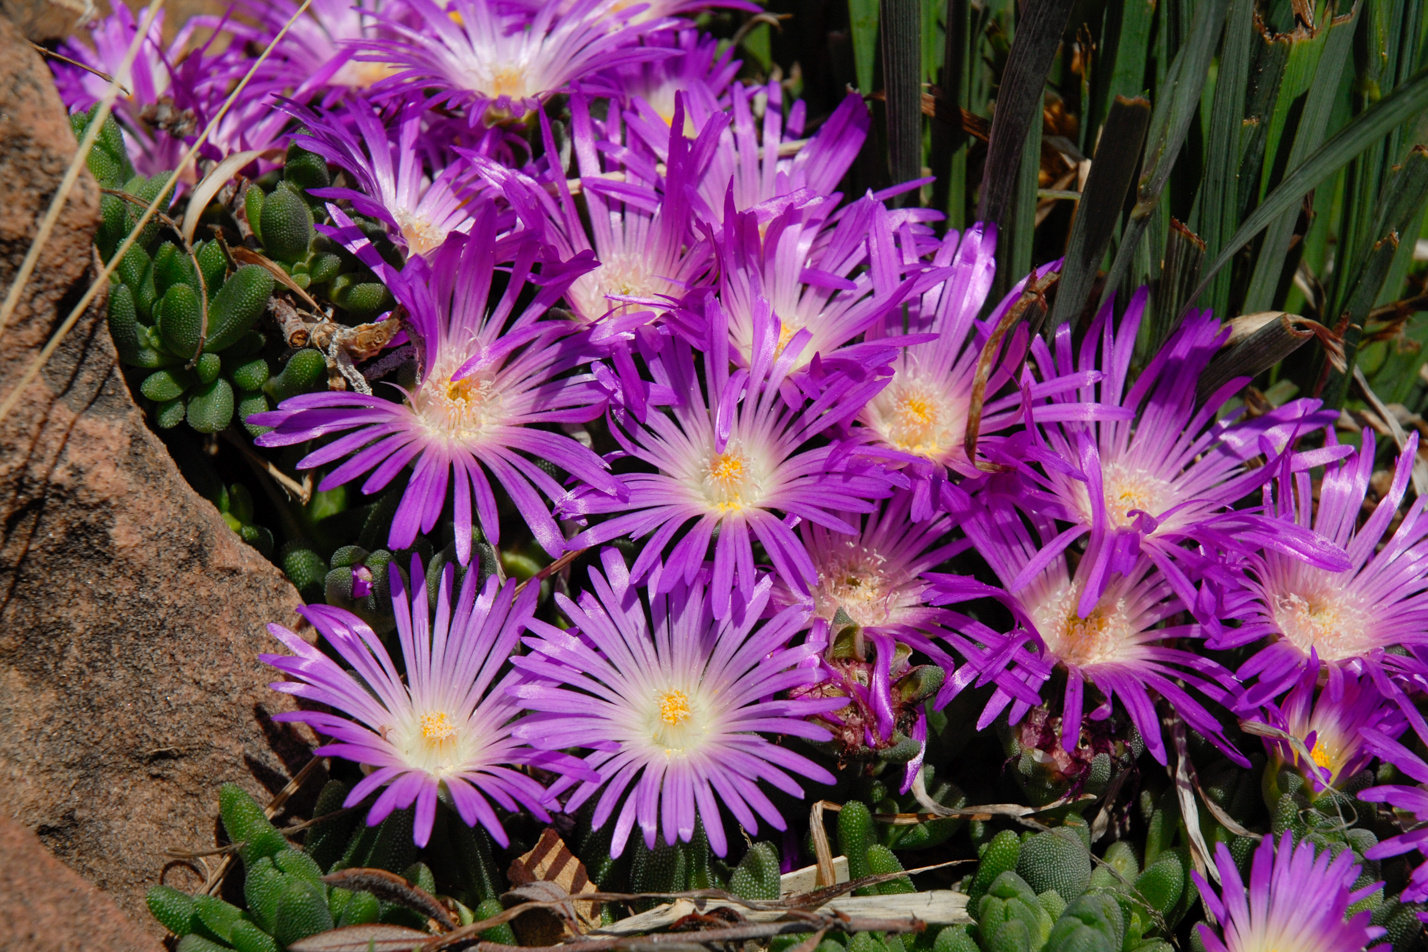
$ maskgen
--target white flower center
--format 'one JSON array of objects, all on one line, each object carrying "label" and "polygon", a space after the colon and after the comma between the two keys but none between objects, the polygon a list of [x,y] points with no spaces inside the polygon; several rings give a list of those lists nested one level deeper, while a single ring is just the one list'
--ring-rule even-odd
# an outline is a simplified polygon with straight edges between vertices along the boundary
[{"label": "white flower center", "polygon": [[[1117,528],[1130,528],[1138,518],[1130,513],[1137,511],[1158,517],[1171,506],[1172,491],[1169,483],[1160,476],[1131,468],[1119,461],[1104,465],[1102,473],[1104,501],[1110,523]],[[1084,520],[1089,524],[1093,519],[1084,483],[1077,481],[1073,489],[1078,508]]]},{"label": "white flower center", "polygon": [[1344,593],[1329,591],[1305,596],[1293,593],[1278,596],[1273,603],[1273,618],[1283,635],[1306,655],[1313,649],[1323,661],[1332,662],[1360,656],[1376,645],[1370,634],[1373,619],[1360,600]]},{"label": "white flower center", "polygon": [[831,620],[840,608],[856,623],[865,627],[893,623],[899,609],[919,603],[916,591],[910,586],[902,584],[890,573],[884,556],[849,539],[817,562],[818,583],[813,593],[816,616]]},{"label": "white flower center", "polygon": [[480,369],[459,380],[451,380],[452,376],[466,360],[459,352],[440,362],[428,375],[411,400],[412,407],[427,429],[450,441],[471,442],[486,436],[491,427],[499,424],[502,418],[502,398],[490,376]]},{"label": "white flower center", "polygon": [[430,709],[413,719],[404,729],[398,728],[389,735],[405,764],[409,767],[438,777],[459,772],[470,759],[473,739],[466,729],[467,725],[453,717],[446,710]]},{"label": "white flower center", "polygon": [[608,299],[607,294],[640,298],[656,298],[671,291],[671,283],[651,273],[649,259],[637,254],[620,253],[609,255],[598,269],[576,280],[568,292],[571,303],[586,321],[595,321],[609,314],[618,314],[637,309],[639,305]]},{"label": "white flower center", "polygon": [[646,730],[654,746],[663,750],[666,757],[685,756],[690,748],[697,745],[707,732],[707,718],[705,709],[697,690],[690,692],[671,687],[654,695],[646,717]]},{"label": "white flower center", "polygon": [[1076,612],[1082,586],[1072,583],[1030,611],[1049,653],[1065,663],[1083,667],[1121,660],[1125,657],[1125,648],[1132,644],[1135,633],[1126,602],[1109,594],[1103,597],[1088,616],[1083,618]]},{"label": "white flower center", "polygon": [[402,68],[386,62],[362,61],[349,59],[333,76],[329,83],[333,85],[365,89],[399,72]]},{"label": "white flower center", "polygon": [[448,230],[432,223],[426,217],[403,210],[395,210],[393,215],[410,252],[416,255],[424,256],[442,245],[448,234]]},{"label": "white flower center", "polygon": [[928,381],[905,379],[900,375],[869,404],[868,418],[872,427],[886,443],[902,451],[940,462],[958,451],[966,433],[968,401],[962,398],[951,397],[941,388]]},{"label": "white flower center", "polygon": [[750,459],[731,442],[723,453],[713,453],[709,459],[701,487],[706,501],[712,509],[721,513],[739,512],[749,508],[756,508],[763,496],[761,482]]}]

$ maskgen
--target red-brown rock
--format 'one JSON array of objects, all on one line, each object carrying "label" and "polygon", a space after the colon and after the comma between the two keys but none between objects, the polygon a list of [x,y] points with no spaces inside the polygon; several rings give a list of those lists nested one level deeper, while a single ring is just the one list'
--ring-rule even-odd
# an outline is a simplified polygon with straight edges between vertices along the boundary
[{"label": "red-brown rock", "polygon": [[31,952],[77,952],[100,948],[112,952],[162,952],[163,946],[116,906],[114,901],[93,887],[47,852],[32,832],[0,815],[0,939],[0,949],[22,949]]},{"label": "red-brown rock", "polygon": [[[256,656],[271,646],[263,627],[269,621],[292,623],[299,597],[277,569],[236,537],[212,506],[186,484],[164,446],[147,427],[120,373],[102,314],[97,308],[81,319],[0,428],[0,813],[35,831],[46,848],[112,897],[156,936],[163,931],[145,912],[143,894],[160,879],[172,848],[200,851],[214,846],[218,786],[231,779],[265,800],[310,758],[306,738],[272,723],[269,715],[289,705],[266,685],[270,678]],[[46,69],[9,22],[0,18],[0,290],[8,286],[76,145]],[[2,400],[86,288],[93,272],[90,244],[97,217],[97,189],[86,172],[0,345],[0,396]],[[195,875],[170,875],[179,888],[195,885]]]}]

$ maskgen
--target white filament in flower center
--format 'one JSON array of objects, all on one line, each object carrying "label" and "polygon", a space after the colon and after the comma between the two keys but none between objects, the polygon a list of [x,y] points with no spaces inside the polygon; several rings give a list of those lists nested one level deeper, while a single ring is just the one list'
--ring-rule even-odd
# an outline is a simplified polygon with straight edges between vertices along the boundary
[{"label": "white filament in flower center", "polygon": [[652,274],[648,258],[637,254],[621,253],[608,256],[598,269],[576,280],[570,288],[569,297],[584,320],[594,321],[610,313],[622,313],[638,307],[634,304],[608,299],[607,294],[641,298],[655,298],[671,289],[669,282]]},{"label": "white filament in flower center", "polygon": [[412,397],[411,404],[418,417],[427,428],[449,440],[468,442],[484,437],[491,426],[498,424],[502,418],[502,398],[489,374],[480,369],[459,380],[451,380],[452,376],[465,361],[465,355],[456,353],[436,365]]},{"label": "white filament in flower center", "polygon": [[466,724],[442,709],[430,709],[413,718],[404,728],[400,728],[388,735],[400,753],[403,761],[409,767],[436,776],[459,772],[470,757],[472,741]]},{"label": "white filament in flower center", "polygon": [[[1156,475],[1133,469],[1122,463],[1116,462],[1104,466],[1102,474],[1105,506],[1112,525],[1118,528],[1127,528],[1134,524],[1137,517],[1130,515],[1134,510],[1158,517],[1169,507],[1170,487],[1164,479]],[[1091,518],[1088,504],[1084,503],[1080,506],[1087,521]],[[1083,484],[1077,485],[1084,497]]]},{"label": "white filament in flower center", "polygon": [[1282,594],[1274,600],[1273,611],[1274,621],[1286,638],[1306,655],[1313,649],[1321,660],[1329,662],[1343,660],[1361,655],[1375,645],[1370,633],[1372,618],[1359,599],[1342,592],[1326,591],[1303,596],[1297,593]]},{"label": "white filament in flower center", "polygon": [[667,757],[682,756],[704,736],[707,730],[707,713],[697,690],[688,692],[682,689],[672,687],[655,694],[646,716],[645,728],[654,746],[663,750]]},{"label": "white filament in flower center", "polygon": [[958,451],[966,432],[968,404],[965,399],[952,398],[932,382],[904,378],[900,372],[892,383],[869,404],[869,422],[886,443],[902,451],[935,460],[943,460]]},{"label": "white filament in flower center", "polygon": [[410,252],[414,254],[424,256],[439,247],[447,236],[449,230],[434,225],[427,218],[399,209],[393,215]]},{"label": "white filament in flower center", "polygon": [[761,481],[751,459],[740,451],[739,447],[730,442],[724,452],[711,454],[701,481],[701,487],[706,501],[713,510],[723,513],[738,512],[748,508],[756,508],[762,497]]},{"label": "white filament in flower center", "polygon": [[856,623],[863,626],[886,624],[890,622],[895,608],[901,607],[898,588],[885,570],[886,557],[849,540],[840,544],[838,549],[817,562],[818,584],[813,593],[816,615],[831,620],[840,608]]},{"label": "white filament in flower center", "polygon": [[1088,616],[1082,617],[1076,612],[1081,590],[1081,585],[1071,584],[1032,609],[1031,615],[1051,655],[1062,661],[1080,667],[1120,660],[1134,636],[1126,602],[1109,594],[1103,597]]}]

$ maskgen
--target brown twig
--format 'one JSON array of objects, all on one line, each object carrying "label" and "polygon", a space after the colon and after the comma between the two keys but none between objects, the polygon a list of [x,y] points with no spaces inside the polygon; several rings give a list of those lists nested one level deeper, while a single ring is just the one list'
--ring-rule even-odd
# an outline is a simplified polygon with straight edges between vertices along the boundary
[{"label": "brown twig", "polygon": [[131,97],[132,93],[109,74],[84,64],[73,59],[46,48],[39,44],[29,41],[29,45],[36,53],[64,63],[87,72],[113,85],[127,97]]}]

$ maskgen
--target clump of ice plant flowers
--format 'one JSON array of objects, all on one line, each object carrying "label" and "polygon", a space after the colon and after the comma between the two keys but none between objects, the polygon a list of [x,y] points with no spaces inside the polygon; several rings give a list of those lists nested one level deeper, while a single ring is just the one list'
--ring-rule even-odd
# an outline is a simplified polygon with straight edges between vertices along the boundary
[{"label": "clump of ice plant flowers", "polygon": [[349,611],[323,604],[299,609],[342,663],[279,624],[268,629],[292,654],[260,657],[290,679],[272,684],[273,689],[331,708],[333,712],[306,710],[279,713],[275,720],[304,723],[332,740],[317,749],[316,755],[338,757],[372,768],[351,790],[343,806],[354,807],[381,789],[366,818],[375,826],[395,810],[415,805],[414,842],[425,847],[431,833],[439,796],[445,796],[465,823],[482,825],[502,847],[510,842],[492,805],[507,811],[527,810],[542,820],[550,819],[543,805],[544,788],[520,768],[531,765],[580,773],[581,763],[565,755],[534,750],[512,735],[512,723],[521,709],[506,691],[514,673],[501,673],[535,609],[536,586],[517,596],[513,580],[501,585],[492,576],[478,589],[476,571],[468,571],[452,604],[453,566],[446,565],[438,582],[434,617],[430,614],[427,582],[420,560],[412,557],[410,592],[394,565],[389,574],[401,663],[400,671],[374,631]]},{"label": "clump of ice plant flowers", "polygon": [[[649,537],[631,571],[638,580],[649,576],[656,591],[666,592],[678,579],[688,583],[703,569],[708,550],[713,546],[711,595],[717,617],[727,616],[731,604],[751,598],[757,576],[752,542],[760,542],[779,576],[802,593],[810,592],[818,577],[805,548],[786,517],[804,519],[840,532],[855,532],[839,512],[868,512],[891,491],[892,480],[874,462],[817,439],[856,412],[882,381],[833,375],[816,400],[798,399],[784,386],[809,333],[801,330],[782,351],[777,348],[777,324],[765,306],[757,316],[757,338],[751,367],[731,372],[726,314],[711,295],[704,297],[704,319],[710,323],[709,346],[699,370],[691,344],[674,336],[658,337],[659,351],[648,355],[658,384],[674,400],[668,411],[652,410],[643,421],[616,418],[611,428],[626,457],[653,469],[621,475],[629,493],[620,497],[582,492],[563,506],[571,516],[611,515],[572,538],[572,547],[600,544],[625,536]],[[661,560],[681,529],[688,529]]]},{"label": "clump of ice plant flowers", "polygon": [[[419,533],[431,533],[444,509],[449,489],[453,502],[456,550],[462,565],[471,557],[473,518],[492,545],[500,540],[500,524],[491,477],[507,494],[540,545],[553,556],[563,551],[566,542],[545,501],[563,499],[569,491],[535,461],[552,463],[602,496],[621,489],[598,455],[571,437],[539,425],[587,422],[603,413],[603,396],[589,375],[574,372],[587,358],[581,345],[566,338],[575,328],[570,322],[544,318],[547,310],[591,261],[545,262],[535,271],[540,246],[529,233],[496,239],[496,210],[485,204],[474,213],[469,234],[452,233],[427,262],[415,258],[401,274],[386,271],[394,296],[407,309],[406,326],[418,348],[418,383],[397,402],[381,395],[343,392],[306,394],[284,401],[278,410],[249,417],[250,422],[275,428],[255,441],[262,446],[286,446],[342,434],[312,450],[298,465],[305,469],[340,462],[319,483],[326,490],[368,473],[363,492],[381,491],[410,464],[413,470],[393,519],[388,545],[395,550],[410,547]],[[494,298],[492,281],[503,262],[510,262],[504,291]]]},{"label": "clump of ice plant flowers", "polygon": [[721,805],[752,835],[762,822],[781,831],[787,822],[760,787],[764,782],[798,799],[806,794],[792,774],[825,784],[835,779],[826,769],[765,735],[827,740],[829,733],[805,718],[843,705],[843,699],[779,700],[780,693],[815,682],[822,674],[806,664],[812,649],[789,645],[806,620],[806,611],[794,606],[765,617],[773,583],[764,575],[737,611],[721,619],[715,615],[709,572],[660,594],[650,593],[647,610],[620,554],[611,548],[600,552],[601,570],[591,569],[589,589],[576,602],[557,594],[557,603],[574,628],[565,631],[535,620],[524,643],[530,652],[513,660],[526,678],[510,690],[531,713],[514,729],[517,737],[543,749],[588,748],[585,764],[600,776],[587,780],[571,772],[551,785],[551,798],[574,787],[563,808],[570,813],[599,793],[591,823],[597,830],[614,818],[611,855],[620,856],[636,824],[647,846],[691,840],[699,819],[717,856],[728,852]]}]

